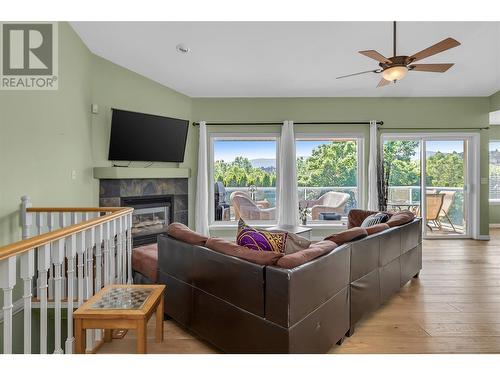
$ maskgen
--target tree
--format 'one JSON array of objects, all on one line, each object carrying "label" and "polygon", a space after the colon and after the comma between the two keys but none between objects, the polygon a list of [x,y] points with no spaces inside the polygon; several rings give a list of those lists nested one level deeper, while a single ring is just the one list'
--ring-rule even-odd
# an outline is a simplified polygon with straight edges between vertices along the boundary
[{"label": "tree", "polygon": [[463,155],[455,151],[451,153],[447,153],[437,152],[433,155],[427,158],[426,173],[426,181],[428,186],[441,187],[462,187],[464,184],[464,164]]},{"label": "tree", "polygon": [[298,182],[299,186],[323,186],[327,187],[332,186],[356,186],[357,182],[357,147],[354,141],[332,142],[328,144],[323,144],[312,150],[311,156],[307,158],[302,157],[297,159],[297,168]]}]

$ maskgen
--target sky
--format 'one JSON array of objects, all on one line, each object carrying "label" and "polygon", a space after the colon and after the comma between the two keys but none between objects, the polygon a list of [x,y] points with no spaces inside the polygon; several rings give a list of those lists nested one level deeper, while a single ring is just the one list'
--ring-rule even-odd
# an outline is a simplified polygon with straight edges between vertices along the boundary
[{"label": "sky", "polygon": [[[215,160],[223,160],[227,162],[233,161],[236,156],[246,156],[249,160],[258,159],[276,159],[276,142],[271,140],[249,141],[218,140],[214,142],[214,156]],[[440,151],[445,153],[449,153],[454,151],[459,152],[463,152],[463,141],[427,141],[427,152],[434,152]],[[312,150],[320,145],[329,143],[329,141],[302,141],[296,141],[297,149],[297,157],[311,155]],[[492,149],[500,148],[500,142]],[[493,148],[490,144],[490,150]]]},{"label": "sky", "polygon": [[[243,155],[250,160],[263,158],[270,159],[276,159],[276,141],[232,141],[220,140],[214,142],[214,156],[215,160],[223,160],[227,162],[233,161],[235,157]],[[313,149],[320,145],[329,143],[329,141],[296,141],[297,149],[297,157],[311,155]]]}]

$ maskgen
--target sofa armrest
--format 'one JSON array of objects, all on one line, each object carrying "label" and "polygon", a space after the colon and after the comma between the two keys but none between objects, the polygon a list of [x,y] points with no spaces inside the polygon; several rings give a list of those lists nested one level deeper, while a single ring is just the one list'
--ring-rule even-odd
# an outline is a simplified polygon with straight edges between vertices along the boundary
[{"label": "sofa armrest", "polygon": [[265,313],[267,319],[283,327],[288,328],[298,322],[344,288],[348,287],[349,281],[350,259],[350,244],[346,244],[335,249],[329,253],[303,265],[292,269],[284,269],[270,266],[266,267],[266,304]]}]

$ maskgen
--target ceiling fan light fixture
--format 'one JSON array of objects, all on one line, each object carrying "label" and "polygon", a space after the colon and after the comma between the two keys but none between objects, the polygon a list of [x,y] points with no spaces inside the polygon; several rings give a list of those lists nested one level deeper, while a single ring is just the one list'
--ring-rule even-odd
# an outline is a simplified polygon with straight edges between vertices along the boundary
[{"label": "ceiling fan light fixture", "polygon": [[382,74],[383,78],[388,81],[395,81],[403,79],[407,74],[409,69],[405,66],[394,66],[384,70]]}]

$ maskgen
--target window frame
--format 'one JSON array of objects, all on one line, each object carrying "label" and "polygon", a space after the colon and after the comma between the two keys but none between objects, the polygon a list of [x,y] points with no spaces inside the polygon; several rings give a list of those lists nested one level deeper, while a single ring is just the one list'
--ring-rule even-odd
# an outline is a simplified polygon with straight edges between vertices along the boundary
[{"label": "window frame", "polygon": [[[274,140],[276,143],[276,211],[278,211],[278,198],[277,198],[279,186],[280,160],[279,158],[280,140],[280,132],[254,132],[250,133],[230,132],[214,132],[208,134],[209,151],[208,154],[208,161],[209,197],[209,227],[215,229],[229,227],[237,227],[237,221],[215,221],[215,215],[214,202],[215,202],[214,179],[214,173],[215,159],[214,150],[215,142],[219,140],[233,140],[237,141],[254,140]],[[277,223],[277,213],[275,220],[257,221],[251,221],[250,224],[261,227],[275,226]]]},{"label": "window frame", "polygon": [[489,139],[488,144],[488,201],[490,205],[500,205],[500,199],[491,199],[489,196],[489,186],[491,185],[490,176],[490,159],[489,155],[490,151],[489,148],[490,144],[495,142],[500,144],[500,139]]},{"label": "window frame", "polygon": [[[358,208],[362,210],[365,206],[365,137],[364,133],[358,132],[295,132],[295,142],[303,140],[311,140],[315,139],[324,140],[356,140],[357,144],[357,179],[358,201]],[[307,221],[307,226],[316,227],[326,227],[345,226],[347,220],[347,216],[342,216],[341,220],[336,222],[334,221],[331,222],[324,220]],[[296,191],[298,194],[298,184],[296,181]],[[296,145],[295,150],[297,150]]]}]

